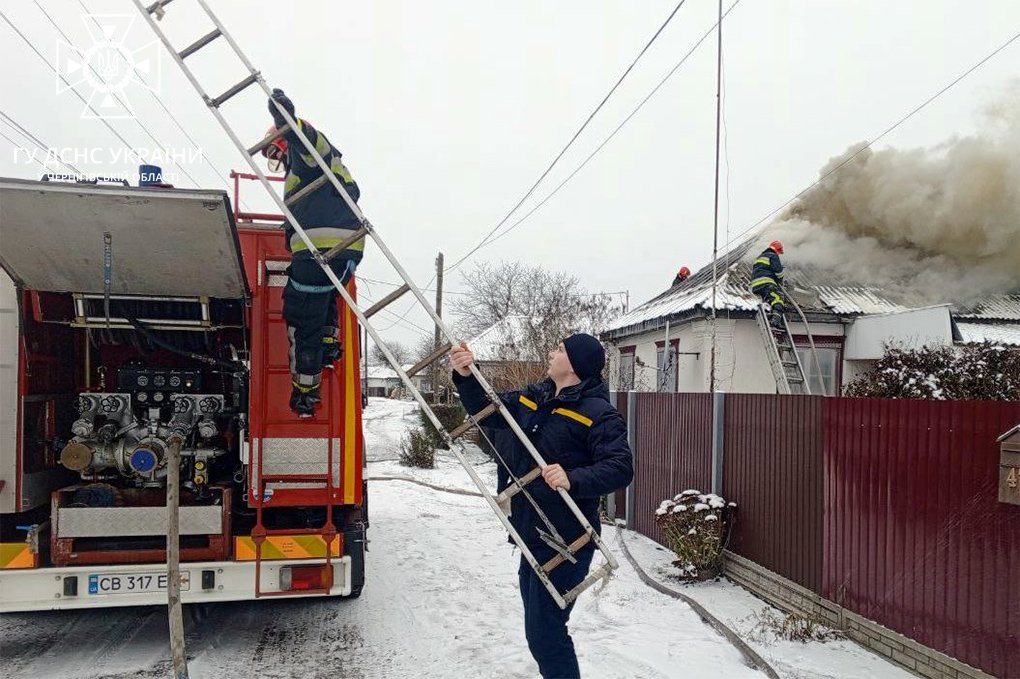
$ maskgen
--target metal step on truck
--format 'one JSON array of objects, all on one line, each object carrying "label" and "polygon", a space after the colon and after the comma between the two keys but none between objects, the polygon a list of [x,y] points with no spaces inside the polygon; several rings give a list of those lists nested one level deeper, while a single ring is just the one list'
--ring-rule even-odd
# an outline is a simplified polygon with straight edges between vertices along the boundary
[{"label": "metal step on truck", "polygon": [[[289,342],[281,309],[289,259],[278,215],[237,213],[239,174],[234,173],[234,207],[224,191],[0,178],[0,479],[0,612],[159,604],[167,602],[167,462],[179,453],[179,518],[182,601],[194,603],[286,596],[359,596],[364,582],[364,554],[368,522],[363,449],[358,320],[340,298],[337,303],[342,356],[323,370],[322,406],[314,418],[298,419],[290,410]],[[353,278],[346,289],[357,296]]]}]

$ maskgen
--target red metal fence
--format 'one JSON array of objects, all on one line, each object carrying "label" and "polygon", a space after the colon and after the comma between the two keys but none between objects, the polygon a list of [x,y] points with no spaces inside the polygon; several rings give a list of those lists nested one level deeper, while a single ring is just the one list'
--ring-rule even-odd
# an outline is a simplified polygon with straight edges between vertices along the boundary
[{"label": "red metal fence", "polygon": [[768,395],[738,394],[726,396],[724,414],[723,497],[738,504],[737,517],[730,543],[731,550],[817,593],[821,594],[823,541],[823,461],[822,446],[823,396],[778,398]]},{"label": "red metal fence", "polygon": [[634,510],[633,525],[644,534],[660,541],[659,529],[654,523],[654,511],[664,499],[670,498],[687,488],[695,488],[707,493],[711,484],[711,444],[712,394],[638,393],[636,414],[636,450]]},{"label": "red metal fence", "polygon": [[938,402],[874,399],[827,399],[826,404],[826,516],[823,594],[829,599],[916,640],[1002,678],[1020,671],[1020,507],[997,502],[999,452],[996,438],[1020,421],[1020,404],[996,402]]},{"label": "red metal fence", "polygon": [[[739,504],[732,550],[864,616],[996,676],[1007,676],[1020,666],[1020,508],[997,502],[998,456],[997,436],[1020,422],[1020,403],[946,402],[730,394],[725,397],[723,440],[723,495]],[[660,539],[652,517],[658,502],[690,486],[707,491],[711,482],[712,400],[709,394],[637,394],[633,526],[647,536]]]}]

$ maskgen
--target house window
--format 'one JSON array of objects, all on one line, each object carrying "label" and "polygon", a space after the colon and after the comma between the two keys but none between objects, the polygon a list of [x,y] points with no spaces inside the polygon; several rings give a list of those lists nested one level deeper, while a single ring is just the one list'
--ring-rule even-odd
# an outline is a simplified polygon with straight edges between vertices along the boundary
[{"label": "house window", "polygon": [[619,389],[622,391],[634,390],[635,374],[635,347],[625,347],[621,349],[619,369]]},{"label": "house window", "polygon": [[817,363],[810,346],[805,347],[797,346],[798,357],[808,380],[811,394],[834,396],[838,394],[838,369],[840,353],[840,349],[829,347],[816,347]]},{"label": "house window", "polygon": [[657,343],[656,355],[657,381],[656,391],[663,392],[677,392],[677,358],[678,342],[675,340],[670,343],[668,362],[666,359],[666,354],[663,343]]}]

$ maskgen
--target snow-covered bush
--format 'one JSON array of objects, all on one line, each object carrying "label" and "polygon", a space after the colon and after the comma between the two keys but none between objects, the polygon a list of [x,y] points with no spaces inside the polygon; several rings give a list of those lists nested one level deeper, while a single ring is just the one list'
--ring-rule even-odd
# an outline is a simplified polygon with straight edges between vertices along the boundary
[{"label": "snow-covered bush", "polygon": [[991,343],[984,343],[960,348],[946,347],[928,347],[910,350],[888,345],[884,355],[872,369],[854,378],[844,389],[845,396],[858,397],[902,398],[937,400],[1020,400],[1020,351]]},{"label": "snow-covered bush", "polygon": [[432,436],[421,427],[410,429],[406,436],[401,440],[399,463],[406,466],[430,469],[435,467],[435,444]]},{"label": "snow-covered bush", "polygon": [[655,521],[661,530],[668,546],[678,558],[672,563],[680,569],[679,578],[687,580],[708,580],[719,574],[722,566],[722,551],[727,539],[731,519],[737,505],[714,494],[703,494],[697,490],[686,490],[671,499],[664,500],[655,511]]}]

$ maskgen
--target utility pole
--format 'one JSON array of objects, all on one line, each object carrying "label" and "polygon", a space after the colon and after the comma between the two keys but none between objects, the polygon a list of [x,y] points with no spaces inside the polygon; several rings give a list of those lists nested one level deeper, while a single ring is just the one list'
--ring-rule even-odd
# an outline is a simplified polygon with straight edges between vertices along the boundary
[{"label": "utility pole", "polygon": [[[436,263],[436,300],[435,307],[437,316],[442,316],[442,297],[443,283],[444,261],[443,252],[437,254]],[[440,375],[439,362],[437,361],[432,363],[432,383],[433,403],[438,403],[439,391],[439,379]],[[437,324],[435,328],[434,343],[434,350],[438,350],[442,339],[440,326]]]},{"label": "utility pole", "polygon": [[714,394],[716,390],[717,294],[718,274],[717,266],[718,258],[718,233],[720,184],[719,177],[720,155],[721,86],[722,56],[723,43],[722,38],[723,0],[718,1],[717,46],[716,100],[715,170],[714,213],[712,267],[713,272],[711,306],[712,306],[711,319],[710,374],[710,392]]}]

